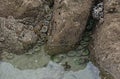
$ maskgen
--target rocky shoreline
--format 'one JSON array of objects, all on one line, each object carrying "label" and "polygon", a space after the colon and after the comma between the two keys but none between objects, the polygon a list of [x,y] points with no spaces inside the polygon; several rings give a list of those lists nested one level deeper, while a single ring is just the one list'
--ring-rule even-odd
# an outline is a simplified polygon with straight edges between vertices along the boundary
[{"label": "rocky shoreline", "polygon": [[[45,52],[44,53],[53,57],[53,60],[57,62],[61,61],[61,54],[67,55],[69,61],[69,57],[78,57],[83,56],[80,58],[76,60],[78,64],[88,60],[89,61],[90,59],[97,64],[99,68],[108,72],[113,76],[114,76],[114,79],[119,79],[120,77],[120,23],[120,1],[118,0],[113,0],[107,1],[109,0],[1,0],[0,3],[0,60],[4,60],[5,57],[9,60],[13,59],[17,54],[19,56],[24,55],[28,55],[30,56],[41,50],[40,47],[44,45]],[[69,66],[68,63],[64,62],[65,64]],[[86,60],[81,59],[82,57]],[[37,62],[39,61],[34,61]]]}]

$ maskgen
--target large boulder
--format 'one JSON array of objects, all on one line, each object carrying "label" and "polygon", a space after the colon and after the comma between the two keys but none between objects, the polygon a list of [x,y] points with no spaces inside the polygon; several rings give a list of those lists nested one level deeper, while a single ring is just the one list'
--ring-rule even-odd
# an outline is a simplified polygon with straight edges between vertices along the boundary
[{"label": "large boulder", "polygon": [[37,35],[34,33],[33,26],[28,26],[18,22],[12,17],[10,15],[8,19],[5,18],[1,18],[0,16],[0,51],[3,52],[5,51],[6,52],[14,53],[19,54],[24,53],[26,49],[30,48],[35,42],[36,44],[37,39]]},{"label": "large boulder", "polygon": [[92,3],[92,0],[54,0],[54,9],[53,16],[51,24],[51,27],[49,29],[49,36],[46,48],[45,48],[48,53],[48,54],[52,55],[54,54],[58,54],[72,49],[81,38],[82,32],[84,31],[87,19],[88,19],[89,14]]},{"label": "large boulder", "polygon": [[115,78],[116,79],[120,79],[120,0],[105,0],[105,4],[104,17],[104,23],[100,25],[100,23],[97,27],[94,33],[93,38],[93,46],[90,46],[91,54],[92,57],[94,57],[94,60],[98,63],[100,67],[111,73]]}]

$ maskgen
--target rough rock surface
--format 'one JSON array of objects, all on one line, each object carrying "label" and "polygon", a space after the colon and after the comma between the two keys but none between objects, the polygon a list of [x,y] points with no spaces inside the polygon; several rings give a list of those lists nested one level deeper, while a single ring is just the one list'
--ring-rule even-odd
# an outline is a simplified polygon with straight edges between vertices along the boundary
[{"label": "rough rock surface", "polygon": [[112,74],[115,78],[115,79],[119,79],[120,77],[120,0],[105,0],[105,6],[104,23],[102,25],[98,25],[93,36],[93,46],[91,46],[92,50],[91,48],[91,53],[92,57],[94,56],[96,61],[100,66],[101,67]]},{"label": "rough rock surface", "polygon": [[4,51],[2,50],[8,51],[12,53],[16,53],[18,54],[22,53],[27,49],[31,47],[35,42],[36,44],[37,39],[39,39],[40,43],[45,41],[47,38],[46,39],[49,24],[51,19],[52,13],[51,9],[53,2],[52,4],[52,0],[47,0],[49,1],[43,0],[0,0],[0,33],[0,53]]},{"label": "rough rock surface", "polygon": [[92,0],[55,0],[54,5],[54,9],[52,21],[51,26],[49,30],[49,36],[50,34],[46,49],[47,50],[49,54],[56,54],[61,53],[67,51],[72,49],[70,48],[73,48],[76,43],[80,40],[81,35],[85,28],[86,22],[88,17],[92,2]]},{"label": "rough rock surface", "polygon": [[28,26],[18,22],[14,18],[10,16],[8,19],[4,18],[0,18],[0,49],[2,52],[6,51],[12,53],[21,54],[19,53],[24,53],[24,50],[27,49],[33,44],[37,41],[37,35],[34,33],[33,28],[32,26]]},{"label": "rough rock surface", "polygon": [[42,5],[42,1],[40,0],[0,0],[0,17],[6,17],[11,16],[18,17],[22,15],[27,11],[34,8],[39,6]]}]

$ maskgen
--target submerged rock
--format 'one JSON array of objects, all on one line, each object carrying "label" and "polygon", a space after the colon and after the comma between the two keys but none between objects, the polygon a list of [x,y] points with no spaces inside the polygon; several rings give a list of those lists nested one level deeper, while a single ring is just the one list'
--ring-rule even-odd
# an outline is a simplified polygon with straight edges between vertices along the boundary
[{"label": "submerged rock", "polygon": [[47,46],[46,49],[50,55],[57,54],[61,53],[65,51],[71,50],[74,46],[80,39],[83,31],[84,31],[86,23],[89,13],[92,3],[92,0],[64,0],[58,1],[60,0],[55,0],[54,3],[54,9],[53,16],[51,24],[51,27],[49,29],[49,35],[50,35],[48,39],[48,42],[46,46]]},{"label": "submerged rock", "polygon": [[[115,78],[115,79],[119,79],[120,77],[120,7],[119,9],[120,5],[120,0],[105,0],[105,8],[104,13],[105,11],[104,23],[100,25],[97,25],[97,27],[94,33],[93,38],[93,47],[92,45],[90,49],[91,51],[91,55],[94,60],[98,63],[100,67],[111,73]],[[111,13],[109,10],[111,9],[113,8],[116,10]]]}]

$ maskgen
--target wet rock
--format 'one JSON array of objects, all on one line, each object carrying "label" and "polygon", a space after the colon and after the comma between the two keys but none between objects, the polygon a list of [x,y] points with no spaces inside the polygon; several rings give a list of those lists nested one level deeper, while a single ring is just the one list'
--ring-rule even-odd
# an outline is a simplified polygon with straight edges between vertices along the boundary
[{"label": "wet rock", "polygon": [[[120,77],[120,7],[119,9],[120,5],[120,0],[105,0],[105,8],[104,13],[105,11],[104,23],[102,25],[98,25],[94,33],[93,38],[93,46],[89,46],[92,48],[90,48],[91,52],[91,56],[95,58],[93,59],[98,63],[100,67],[111,73],[115,78],[115,79],[119,79]],[[116,10],[111,12],[110,10],[113,9],[113,8]]]},{"label": "wet rock", "polygon": [[49,39],[47,45],[46,50],[50,51],[47,53],[52,54],[57,54],[61,53],[65,51],[71,50],[78,41],[80,40],[82,32],[84,31],[86,23],[89,13],[91,6],[92,0],[55,0],[54,3],[54,9],[52,21],[51,24],[51,28],[50,26],[48,34],[50,35],[48,39]]},{"label": "wet rock", "polygon": [[12,17],[7,19],[5,18],[1,18],[0,16],[0,48],[2,51],[6,51],[12,53],[20,54],[26,52],[24,51],[31,47],[34,43],[36,43],[38,37],[37,36],[34,32],[34,29],[33,31],[32,26],[28,26],[18,22]]}]

